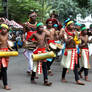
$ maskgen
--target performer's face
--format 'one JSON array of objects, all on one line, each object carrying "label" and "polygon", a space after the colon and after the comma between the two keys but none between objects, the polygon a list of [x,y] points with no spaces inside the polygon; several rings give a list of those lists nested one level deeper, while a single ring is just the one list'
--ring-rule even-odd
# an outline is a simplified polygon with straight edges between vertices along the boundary
[{"label": "performer's face", "polygon": [[84,35],[86,35],[87,34],[87,30],[86,29],[83,31]]},{"label": "performer's face", "polygon": [[49,27],[52,27],[53,23],[52,25],[52,21],[49,21],[48,24]]},{"label": "performer's face", "polygon": [[36,20],[36,17],[38,16],[34,15],[31,17],[33,20]]},{"label": "performer's face", "polygon": [[75,26],[75,27],[77,30],[75,31],[80,31],[80,26]]},{"label": "performer's face", "polygon": [[74,23],[72,23],[73,24],[70,24],[69,28],[71,29],[69,30],[73,30],[75,27],[74,28]]},{"label": "performer's face", "polygon": [[55,15],[51,15],[51,18],[55,18]]},{"label": "performer's face", "polygon": [[5,34],[9,31],[5,28],[2,28],[2,29],[1,33],[4,34]]},{"label": "performer's face", "polygon": [[43,32],[44,26],[39,26],[39,32]]}]

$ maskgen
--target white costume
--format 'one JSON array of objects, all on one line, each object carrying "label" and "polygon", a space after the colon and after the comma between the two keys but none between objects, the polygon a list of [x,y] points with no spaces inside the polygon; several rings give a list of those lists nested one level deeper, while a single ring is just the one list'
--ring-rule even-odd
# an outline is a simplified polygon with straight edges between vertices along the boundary
[{"label": "white costume", "polygon": [[90,68],[89,59],[89,52],[88,48],[83,48],[85,49],[81,49],[81,61],[80,62],[82,67],[89,69]]},{"label": "white costume", "polygon": [[[61,61],[61,65],[65,68],[69,68],[67,69],[71,68],[69,69],[73,70],[75,66],[75,62],[77,65],[77,51],[75,47],[75,49],[73,48],[71,49],[65,49],[65,51]],[[67,53],[66,55],[64,54]]]},{"label": "white costume", "polygon": [[[88,43],[89,51],[89,56],[91,56],[92,54],[92,43]],[[90,41],[92,38],[92,36],[90,36],[89,39]]]}]

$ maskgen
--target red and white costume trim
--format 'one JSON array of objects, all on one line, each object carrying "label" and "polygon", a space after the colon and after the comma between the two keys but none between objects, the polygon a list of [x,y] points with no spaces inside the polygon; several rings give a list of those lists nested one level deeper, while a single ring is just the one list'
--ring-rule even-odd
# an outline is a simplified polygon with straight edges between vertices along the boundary
[{"label": "red and white costume trim", "polygon": [[66,68],[73,70],[74,70],[75,64],[79,63],[77,61],[77,49],[75,48],[68,48],[70,49],[65,49],[65,51],[61,61],[61,65]]},{"label": "red and white costume trim", "polygon": [[90,68],[89,59],[89,49],[87,48],[82,48],[81,51],[81,62],[80,62],[82,67],[89,69]]},{"label": "red and white costume trim", "polygon": [[[38,61],[40,62],[34,62],[35,68],[37,70],[35,70],[38,74],[42,74],[42,61]],[[46,53],[46,49],[44,48],[39,48],[35,49],[33,53],[36,54],[42,53]],[[43,60],[43,62],[46,62],[46,60]]]}]

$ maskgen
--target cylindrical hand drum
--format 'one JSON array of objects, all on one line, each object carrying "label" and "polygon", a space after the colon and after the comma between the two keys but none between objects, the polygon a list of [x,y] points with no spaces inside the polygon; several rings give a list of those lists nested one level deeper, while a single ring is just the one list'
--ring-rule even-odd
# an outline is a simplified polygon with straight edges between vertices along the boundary
[{"label": "cylindrical hand drum", "polygon": [[18,56],[18,52],[16,51],[0,51],[0,57],[7,57],[14,56]]},{"label": "cylindrical hand drum", "polygon": [[60,44],[56,44],[56,46],[58,49],[62,49],[62,45]]},{"label": "cylindrical hand drum", "polygon": [[12,41],[8,40],[8,43],[9,47],[13,47],[14,45],[14,43]]},{"label": "cylindrical hand drum", "polygon": [[36,44],[33,43],[35,42],[31,42],[25,41],[27,42],[23,44],[23,47],[30,50],[34,50],[36,48]]},{"label": "cylindrical hand drum", "polygon": [[32,55],[33,59],[33,61],[35,61],[44,60],[44,59],[56,57],[56,54],[52,51],[50,52],[38,54],[34,54]]},{"label": "cylindrical hand drum", "polygon": [[55,50],[57,49],[56,45],[52,43],[50,43],[49,46],[50,49],[54,51]]}]

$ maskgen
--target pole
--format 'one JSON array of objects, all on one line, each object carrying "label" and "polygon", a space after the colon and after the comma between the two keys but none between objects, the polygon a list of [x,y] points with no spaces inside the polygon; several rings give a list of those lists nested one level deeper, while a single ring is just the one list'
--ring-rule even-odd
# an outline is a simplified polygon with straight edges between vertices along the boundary
[{"label": "pole", "polygon": [[8,0],[2,0],[2,4],[4,11],[4,17],[7,18],[8,18]]},{"label": "pole", "polygon": [[7,0],[6,9],[6,17],[8,20],[8,0]]},{"label": "pole", "polygon": [[42,23],[44,20],[44,0],[42,0]]}]

